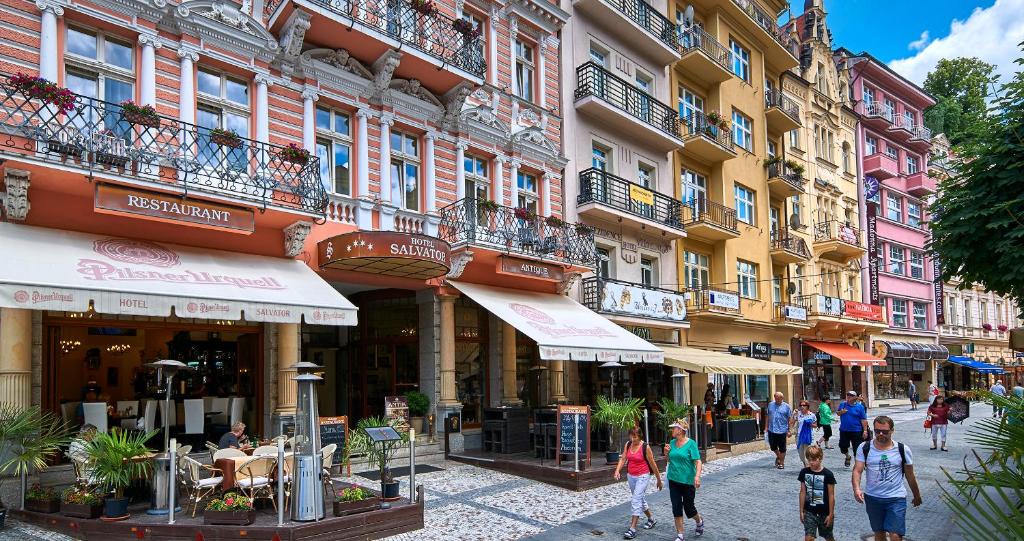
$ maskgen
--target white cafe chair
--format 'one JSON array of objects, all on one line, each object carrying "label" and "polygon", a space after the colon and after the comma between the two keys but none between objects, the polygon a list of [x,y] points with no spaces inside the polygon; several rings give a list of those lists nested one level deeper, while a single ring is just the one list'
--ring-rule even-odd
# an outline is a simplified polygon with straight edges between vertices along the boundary
[{"label": "white cafe chair", "polygon": [[177,409],[175,404],[172,400],[171,408],[165,408],[165,401],[161,399],[158,403],[158,409],[161,419],[161,426],[175,427],[177,424]]},{"label": "white cafe chair", "polygon": [[228,458],[245,457],[246,455],[243,451],[233,448],[225,448],[223,449],[219,449],[213,453],[212,458],[214,462],[221,459]]},{"label": "white cafe chair", "polygon": [[211,424],[218,424],[223,425],[228,424],[229,414],[229,398],[214,398],[207,410],[213,412],[213,411],[222,412],[211,418]]},{"label": "white cafe chair", "polygon": [[185,413],[185,435],[204,435],[205,421],[204,399],[187,399],[184,401]]},{"label": "white cafe chair", "polygon": [[277,456],[278,450],[276,445],[263,445],[265,446],[260,446],[253,450],[253,456]]},{"label": "white cafe chair", "polygon": [[231,426],[238,422],[242,422],[243,412],[245,402],[245,398],[235,397],[229,399],[229,407],[230,413],[228,426]]},{"label": "white cafe chair", "polygon": [[84,424],[91,424],[96,427],[98,432],[107,432],[108,429],[107,404],[103,402],[88,402],[83,405],[84,419]]}]

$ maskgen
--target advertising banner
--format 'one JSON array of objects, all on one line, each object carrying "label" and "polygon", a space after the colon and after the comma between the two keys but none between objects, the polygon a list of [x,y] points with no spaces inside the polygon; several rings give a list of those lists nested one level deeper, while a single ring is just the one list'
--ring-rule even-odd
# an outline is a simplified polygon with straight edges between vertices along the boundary
[{"label": "advertising banner", "polygon": [[877,229],[877,209],[876,205],[872,203],[868,203],[866,208],[867,216],[867,241],[869,281],[869,295],[870,303],[876,305],[880,304],[879,299],[879,266],[881,263],[878,258]]},{"label": "advertising banner", "polygon": [[641,286],[609,281],[601,281],[601,306],[603,311],[609,313],[635,316],[668,321],[686,321],[686,302],[683,294],[645,288]]}]

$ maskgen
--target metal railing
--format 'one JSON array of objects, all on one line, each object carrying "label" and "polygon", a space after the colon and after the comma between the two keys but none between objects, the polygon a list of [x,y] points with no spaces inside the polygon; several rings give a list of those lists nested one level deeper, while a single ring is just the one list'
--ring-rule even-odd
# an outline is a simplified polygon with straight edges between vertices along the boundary
[{"label": "metal railing", "polygon": [[474,198],[465,198],[440,209],[439,237],[456,248],[463,245],[479,245],[544,259],[550,259],[583,266],[593,267],[597,261],[593,230],[581,224],[569,224],[556,219],[530,215],[522,209],[517,209]]},{"label": "metal railing", "polygon": [[[789,302],[778,302],[774,303],[774,321],[779,322],[786,322],[803,324],[807,324],[806,316],[810,311],[805,298],[797,297],[792,297]],[[804,318],[795,317],[794,308],[798,311],[803,311]]]},{"label": "metal railing", "polygon": [[643,0],[605,0],[617,10],[674,51],[677,47],[677,38],[676,25],[663,15],[654,7]]},{"label": "metal railing", "polygon": [[738,224],[735,209],[730,208],[718,203],[704,199],[694,199],[689,201],[682,201],[682,207],[683,223],[686,225],[701,222],[709,224],[738,233]]},{"label": "metal railing", "polygon": [[895,119],[895,111],[889,106],[882,102],[873,101],[871,102],[865,102],[864,107],[865,115],[869,117],[879,117],[884,119],[891,123],[893,123]]},{"label": "metal railing", "polygon": [[931,129],[923,125],[919,125],[914,127],[911,131],[912,135],[911,139],[918,140],[926,141],[930,141],[932,137],[933,133]]},{"label": "metal railing", "polygon": [[768,178],[771,179],[775,178],[780,179],[797,189],[802,191],[806,182],[802,175],[790,171],[781,164],[773,164],[768,166]]},{"label": "metal railing", "polygon": [[577,67],[577,86],[573,98],[578,101],[588,96],[595,96],[647,124],[675,138],[680,139],[680,119],[675,110],[592,61]]},{"label": "metal railing", "polygon": [[814,227],[815,238],[815,242],[839,241],[856,246],[862,246],[860,230],[857,228],[847,223],[836,220],[828,220],[828,221],[816,223]]},{"label": "metal railing", "polygon": [[[485,53],[481,36],[457,29],[453,18],[437,11],[433,3],[427,0],[308,0],[357,24],[382,33],[406,45],[430,55],[446,64],[460,68],[482,78],[486,70]],[[284,0],[272,0],[267,3],[265,11],[269,18]]]},{"label": "metal railing", "polygon": [[[704,313],[713,312],[729,314],[740,314],[741,312],[738,291],[714,286],[688,289],[685,293],[688,295],[687,302],[687,309],[692,313]],[[718,294],[736,298],[736,307],[726,306],[722,302],[718,301],[712,303],[712,296]]]},{"label": "metal railing", "polygon": [[803,238],[794,235],[786,229],[771,232],[771,251],[783,250],[799,256],[805,259],[809,259],[811,254],[806,242]]},{"label": "metal railing", "polygon": [[731,51],[714,37],[698,26],[694,25],[688,29],[680,32],[679,40],[679,45],[680,51],[684,53],[693,49],[697,49],[703,52],[714,61],[731,73],[732,71],[733,56]]},{"label": "metal railing", "polygon": [[[643,284],[608,278],[603,278],[598,276],[594,276],[582,280],[581,291],[581,304],[596,312],[608,312],[603,307],[603,300],[602,295],[605,283],[613,283],[638,288],[649,291],[656,291],[676,295],[684,295],[679,291],[656,287]],[[642,298],[636,300],[643,302]]]},{"label": "metal railing", "polygon": [[[580,186],[576,204],[581,205],[589,203],[601,203],[622,211],[683,231],[681,202],[671,197],[595,168],[589,168],[579,173]],[[653,204],[649,204],[633,199],[636,192],[650,193],[653,199]]]},{"label": "metal railing", "polygon": [[221,194],[262,205],[323,215],[329,200],[321,179],[319,161],[314,155],[300,163],[289,160],[284,147],[238,137],[221,138],[209,129],[164,116],[146,119],[126,118],[120,105],[76,95],[72,107],[65,112],[29,96],[8,83],[0,83],[0,134],[0,146],[16,149],[19,153],[85,170],[150,180],[170,180],[185,189]]},{"label": "metal railing", "polygon": [[779,27],[776,21],[777,19],[754,0],[734,0],[732,1],[746,13],[775,40],[788,50],[790,41],[789,36],[781,32]]},{"label": "metal railing", "polygon": [[767,109],[775,107],[779,109],[788,116],[798,123],[801,123],[800,114],[800,108],[796,101],[788,97],[779,89],[766,89],[765,94],[765,105]]},{"label": "metal railing", "polygon": [[712,122],[703,112],[697,111],[687,111],[686,116],[681,118],[686,129],[686,136],[700,136],[705,137],[713,141],[722,147],[731,151],[733,146],[733,134],[731,129]]}]

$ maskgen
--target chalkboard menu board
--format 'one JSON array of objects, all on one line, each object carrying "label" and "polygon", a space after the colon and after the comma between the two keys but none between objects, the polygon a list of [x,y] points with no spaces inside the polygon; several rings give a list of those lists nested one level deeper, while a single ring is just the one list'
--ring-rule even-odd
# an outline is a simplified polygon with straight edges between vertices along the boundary
[{"label": "chalkboard menu board", "polygon": [[332,464],[337,465],[341,464],[344,458],[344,453],[348,438],[348,421],[347,416],[342,416],[338,417],[319,417],[320,436],[321,446],[326,446],[332,443],[338,445],[333,455]]},{"label": "chalkboard menu board", "polygon": [[585,458],[589,466],[590,460],[590,406],[560,405],[557,409],[558,443],[557,460],[560,464],[562,455],[574,455],[579,445],[579,458]]}]

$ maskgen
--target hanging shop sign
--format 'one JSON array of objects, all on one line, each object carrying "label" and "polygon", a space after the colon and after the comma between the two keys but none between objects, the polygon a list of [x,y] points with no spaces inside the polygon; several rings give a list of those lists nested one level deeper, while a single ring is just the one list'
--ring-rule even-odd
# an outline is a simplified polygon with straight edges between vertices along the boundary
[{"label": "hanging shop sign", "polygon": [[120,215],[165,222],[182,222],[225,231],[240,233],[252,233],[254,229],[254,213],[252,209],[193,199],[186,199],[178,195],[126,187],[112,184],[98,183],[95,190],[94,209],[99,213]]},{"label": "hanging shop sign", "polygon": [[601,303],[602,311],[608,313],[642,317],[667,321],[686,321],[686,302],[683,294],[664,290],[653,289],[621,282],[609,281],[601,281]]},{"label": "hanging shop sign", "polygon": [[749,349],[749,357],[764,360],[770,360],[772,355],[772,348],[770,343],[765,343],[751,342]]},{"label": "hanging shop sign", "polygon": [[816,309],[818,314],[830,316],[841,316],[843,313],[843,300],[839,298],[822,295],[816,295]]},{"label": "hanging shop sign", "polygon": [[880,184],[876,177],[870,175],[866,175],[863,182],[864,188],[864,197],[866,201],[873,201],[875,197],[879,194]]},{"label": "hanging shop sign", "polygon": [[939,325],[945,324],[944,284],[941,278],[941,264],[937,257],[932,259],[933,267],[934,306],[936,322]]},{"label": "hanging shop sign", "polygon": [[629,188],[629,194],[632,201],[643,204],[654,206],[654,197],[653,192],[637,185],[631,184]]},{"label": "hanging shop sign", "polygon": [[[867,247],[869,262],[869,297],[871,304],[879,305],[879,266],[881,263],[878,258],[877,219],[877,209],[876,205],[872,203],[868,203],[866,208],[867,218]],[[877,191],[877,179],[875,182]]]},{"label": "hanging shop sign", "polygon": [[849,316],[867,320],[882,322],[883,320],[882,307],[876,304],[867,304],[859,302],[846,300],[844,303],[843,313]]},{"label": "hanging shop sign", "polygon": [[561,266],[544,263],[504,255],[499,257],[496,272],[502,274],[526,277],[559,282],[564,279],[564,271]]},{"label": "hanging shop sign", "polygon": [[330,268],[425,280],[448,274],[450,266],[450,247],[448,243],[435,237],[408,233],[359,231],[342,234],[320,241],[318,245],[318,257],[321,270]]},{"label": "hanging shop sign", "polygon": [[[770,356],[789,356],[790,350],[783,348],[773,348],[769,343],[752,343],[749,345],[732,345],[728,346],[729,353],[735,355],[746,355],[750,357],[766,360],[770,360]],[[753,356],[751,352],[755,347],[759,350]]]},{"label": "hanging shop sign", "polygon": [[802,307],[789,305],[785,305],[782,307],[783,313],[783,317],[788,320],[803,321],[807,321],[807,310]]},{"label": "hanging shop sign", "polygon": [[709,305],[711,306],[734,310],[739,310],[739,296],[736,294],[717,291],[709,291],[708,293]]}]

